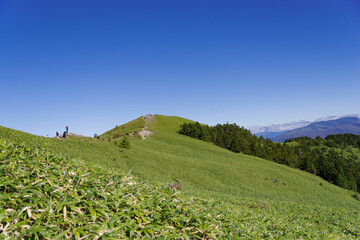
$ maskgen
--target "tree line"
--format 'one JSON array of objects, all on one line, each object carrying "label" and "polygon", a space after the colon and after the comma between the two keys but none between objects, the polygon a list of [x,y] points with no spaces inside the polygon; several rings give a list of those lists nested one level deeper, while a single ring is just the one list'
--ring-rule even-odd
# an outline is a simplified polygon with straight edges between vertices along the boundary
[{"label": "tree line", "polygon": [[346,189],[360,192],[360,161],[359,156],[348,150],[350,146],[360,149],[360,136],[351,134],[344,134],[330,135],[324,139],[320,137],[313,139],[309,137],[305,137],[289,139],[282,143],[276,143],[267,138],[255,136],[248,130],[235,124],[217,124],[215,127],[197,123],[185,123],[181,125],[179,133],[188,136],[208,142],[212,142],[216,145],[236,153],[242,153],[255,156],[309,172],[317,175],[328,181]]}]

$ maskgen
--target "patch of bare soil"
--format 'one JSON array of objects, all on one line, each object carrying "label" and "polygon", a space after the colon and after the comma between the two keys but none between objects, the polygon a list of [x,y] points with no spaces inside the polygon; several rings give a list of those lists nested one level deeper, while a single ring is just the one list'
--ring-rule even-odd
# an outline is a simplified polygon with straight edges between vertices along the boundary
[{"label": "patch of bare soil", "polygon": [[153,133],[153,132],[148,130],[149,122],[152,122],[156,120],[154,116],[150,114],[148,114],[144,117],[145,123],[145,127],[140,131],[137,133],[142,137],[143,141],[147,137]]}]

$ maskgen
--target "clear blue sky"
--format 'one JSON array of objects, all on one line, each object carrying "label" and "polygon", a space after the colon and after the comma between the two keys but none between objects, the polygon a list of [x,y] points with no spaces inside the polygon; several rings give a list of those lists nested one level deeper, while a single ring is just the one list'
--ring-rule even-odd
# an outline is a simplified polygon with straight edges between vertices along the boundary
[{"label": "clear blue sky", "polygon": [[147,113],[181,116],[209,124],[233,122],[243,126],[289,122],[295,120],[313,120],[321,116],[360,113],[360,0],[249,0],[245,1],[181,0],[115,1],[39,0],[0,0],[0,70],[1,102],[0,125],[44,136],[64,131],[64,126],[69,125],[71,132],[92,136],[103,132]]}]

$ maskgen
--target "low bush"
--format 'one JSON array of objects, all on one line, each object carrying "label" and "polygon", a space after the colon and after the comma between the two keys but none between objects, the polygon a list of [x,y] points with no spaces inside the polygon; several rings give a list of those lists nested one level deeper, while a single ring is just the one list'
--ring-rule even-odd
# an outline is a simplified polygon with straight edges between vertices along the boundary
[{"label": "low bush", "polygon": [[127,137],[125,136],[121,138],[118,144],[119,147],[123,149],[130,149],[130,143]]}]

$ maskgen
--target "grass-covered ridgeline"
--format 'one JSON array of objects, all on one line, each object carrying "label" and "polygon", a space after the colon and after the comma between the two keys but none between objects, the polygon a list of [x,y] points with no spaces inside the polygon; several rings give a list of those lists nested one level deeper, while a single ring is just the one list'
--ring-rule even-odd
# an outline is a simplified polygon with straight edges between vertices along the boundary
[{"label": "grass-covered ridgeline", "polygon": [[140,117],[120,126],[116,126],[116,127],[100,135],[99,138],[106,141],[111,142],[120,138],[124,136],[135,135],[144,128],[146,123],[144,119],[144,117]]},{"label": "grass-covered ridgeline", "polygon": [[123,162],[124,158],[121,157],[121,153],[118,147],[113,144],[109,144],[109,143],[101,140],[88,137],[81,137],[75,136],[65,139],[47,138],[30,134],[23,132],[0,126],[0,138],[8,141],[13,142],[23,143],[29,146],[38,146],[42,145],[46,147],[49,151],[55,154],[60,155],[67,156],[75,158],[80,158],[88,162],[93,163],[104,166],[112,167],[112,163],[119,161]]},{"label": "grass-covered ridgeline", "polygon": [[[146,179],[166,182],[176,179],[183,185],[184,189],[201,195],[223,200],[227,198],[236,202],[240,198],[283,201],[317,204],[327,206],[359,206],[352,196],[353,192],[344,190],[329,183],[314,175],[252,156],[230,152],[211,143],[204,142],[178,134],[179,126],[185,121],[191,121],[177,117],[168,117],[158,115],[157,124],[151,129],[156,133],[147,140],[135,139],[131,140],[131,148],[126,157],[126,170],[131,169],[134,174]],[[113,162],[114,166],[122,167],[120,162]]]},{"label": "grass-covered ridgeline", "polygon": [[[183,201],[188,201],[192,195],[204,199],[214,199],[214,201],[202,201],[203,213],[210,214],[209,221],[217,222],[218,229],[217,238],[249,238],[320,239],[356,239],[360,237],[360,202],[353,197],[353,192],[337,187],[311,174],[262,159],[242,154],[233,153],[209,143],[178,134],[179,127],[184,122],[193,122],[187,119],[176,117],[169,117],[158,115],[154,124],[149,125],[149,129],[155,133],[145,140],[136,137],[130,138],[131,149],[123,151],[112,143],[107,142],[108,135],[104,140],[98,139],[76,137],[64,140],[40,137],[6,128],[0,126],[0,138],[8,141],[23,142],[29,145],[40,145],[45,146],[47,150],[58,155],[64,155],[81,159],[87,164],[99,164],[105,169],[118,170],[127,172],[132,169],[132,174],[138,177],[137,182],[152,182],[146,185],[150,188],[161,183],[167,184],[176,180],[180,183]],[[117,127],[126,131],[121,125]],[[214,214],[220,217],[213,219]]]}]

